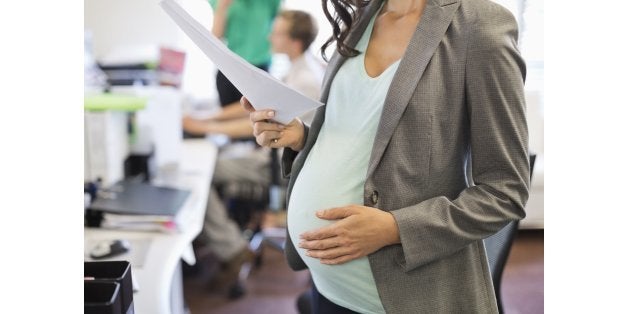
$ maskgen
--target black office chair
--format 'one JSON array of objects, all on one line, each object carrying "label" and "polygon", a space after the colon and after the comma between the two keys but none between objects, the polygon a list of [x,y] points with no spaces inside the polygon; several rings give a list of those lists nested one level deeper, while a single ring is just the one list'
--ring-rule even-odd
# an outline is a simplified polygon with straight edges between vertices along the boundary
[{"label": "black office chair", "polygon": [[277,189],[284,190],[287,186],[287,180],[281,177],[280,162],[280,158],[277,149],[272,148],[269,153],[270,155],[270,182],[267,184],[261,184],[254,182],[230,182],[222,186],[217,186],[218,191],[222,198],[226,200],[230,218],[234,220],[245,233],[250,240],[261,232],[262,217],[267,210],[280,210],[285,209],[285,201],[282,197],[285,193],[275,193]]},{"label": "black office chair", "polygon": [[[501,296],[501,284],[503,272],[513,243],[517,233],[519,225],[519,221],[513,221],[507,225],[497,233],[485,239],[484,242],[488,258],[490,270],[497,301],[499,313],[504,313],[503,303]],[[530,158],[530,177],[532,180],[532,176],[536,155],[531,153]]]},{"label": "black office chair", "polygon": [[281,177],[280,162],[278,150],[274,148],[270,150],[270,165],[271,179],[269,184],[261,184],[250,182],[230,182],[223,186],[217,186],[219,194],[226,200],[230,218],[235,221],[243,232],[245,236],[249,241],[249,248],[254,251],[257,255],[254,265],[246,265],[241,269],[238,282],[229,290],[229,294],[230,298],[238,298],[245,293],[244,282],[252,270],[252,266],[260,267],[262,263],[262,252],[264,244],[282,250],[283,243],[277,239],[266,237],[262,230],[263,215],[269,208],[276,210],[285,206],[283,199],[276,199],[274,193],[271,192],[275,189],[285,189],[287,186],[287,181]]}]

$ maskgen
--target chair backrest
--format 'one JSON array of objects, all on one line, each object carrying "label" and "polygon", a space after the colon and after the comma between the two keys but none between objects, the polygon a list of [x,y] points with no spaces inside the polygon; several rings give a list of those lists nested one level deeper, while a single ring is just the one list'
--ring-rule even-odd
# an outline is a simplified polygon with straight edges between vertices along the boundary
[{"label": "chair backrest", "polygon": [[499,288],[503,271],[511,247],[518,229],[519,221],[513,221],[506,225],[505,227],[495,234],[485,239],[484,241],[488,258],[490,271],[492,276],[495,289],[498,290]]},{"label": "chair backrest", "polygon": [[[504,268],[507,260],[519,226],[519,221],[513,221],[505,226],[505,227],[495,234],[485,239],[484,242],[489,262],[489,266],[498,303],[499,312],[503,314],[503,308],[500,291],[501,291],[501,281]],[[530,154],[530,176],[531,180],[536,156],[535,154]]]},{"label": "chair backrest", "polygon": [[286,209],[285,198],[285,192],[287,185],[287,181],[282,178],[281,169],[281,158],[279,154],[278,149],[274,148],[270,150],[270,162],[271,180],[269,190],[269,201],[268,208],[274,211],[284,210]]}]

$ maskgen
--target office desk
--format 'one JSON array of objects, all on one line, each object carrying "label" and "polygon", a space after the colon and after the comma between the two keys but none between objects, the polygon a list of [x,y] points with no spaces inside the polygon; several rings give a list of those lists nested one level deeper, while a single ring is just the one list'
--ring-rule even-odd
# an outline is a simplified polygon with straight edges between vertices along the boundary
[{"label": "office desk", "polygon": [[[131,260],[132,271],[140,289],[134,295],[134,306],[136,314],[184,313],[184,309],[180,259],[182,258],[189,264],[195,264],[194,253],[192,249],[191,242],[202,230],[210,182],[213,174],[217,150],[216,146],[204,139],[188,140],[183,141],[181,161],[177,171],[157,178],[154,183],[192,190],[190,195],[183,206],[180,213],[182,219],[180,233],[170,233],[129,231],[93,228],[84,228],[84,241],[91,242],[108,239],[151,239],[142,266],[136,268]],[[124,259],[119,257],[112,259]]]}]

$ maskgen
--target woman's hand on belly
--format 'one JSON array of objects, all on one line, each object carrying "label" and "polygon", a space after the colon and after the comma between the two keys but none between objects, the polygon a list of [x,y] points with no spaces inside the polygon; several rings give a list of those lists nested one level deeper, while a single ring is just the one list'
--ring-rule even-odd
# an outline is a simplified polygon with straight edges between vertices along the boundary
[{"label": "woman's hand on belly", "polygon": [[392,214],[376,208],[358,205],[346,206],[317,211],[317,218],[328,220],[337,220],[336,222],[328,226],[302,233],[300,237],[299,247],[305,249],[308,256],[319,259],[322,264],[342,264],[365,256],[376,251],[385,246],[393,244],[400,243],[399,233],[397,225]]}]

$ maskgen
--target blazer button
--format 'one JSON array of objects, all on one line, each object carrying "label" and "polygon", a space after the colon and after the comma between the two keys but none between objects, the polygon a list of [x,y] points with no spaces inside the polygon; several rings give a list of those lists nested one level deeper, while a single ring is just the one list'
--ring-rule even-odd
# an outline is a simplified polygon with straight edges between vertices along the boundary
[{"label": "blazer button", "polygon": [[376,205],[378,201],[378,193],[377,191],[373,191],[371,195],[371,201],[373,205]]}]

